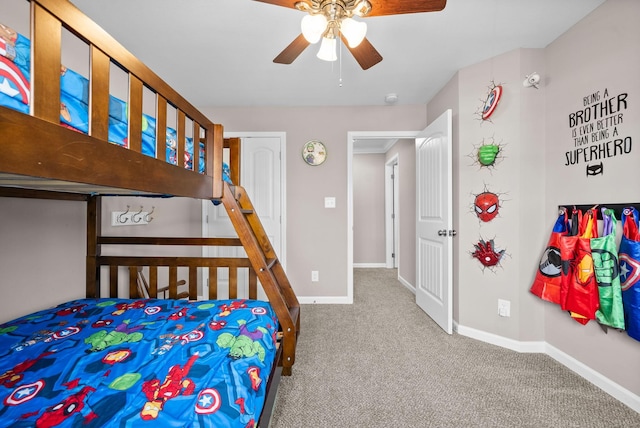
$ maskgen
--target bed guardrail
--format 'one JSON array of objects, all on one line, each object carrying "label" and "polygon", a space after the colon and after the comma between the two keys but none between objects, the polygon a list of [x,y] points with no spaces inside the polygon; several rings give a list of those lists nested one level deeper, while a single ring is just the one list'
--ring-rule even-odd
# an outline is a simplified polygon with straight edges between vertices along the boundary
[{"label": "bed guardrail", "polygon": [[[61,103],[62,33],[64,28],[88,45],[89,52],[88,121],[87,139],[61,127],[57,130],[27,119],[17,119],[14,111],[7,108],[0,109],[0,119],[3,135],[17,140],[15,150],[10,142],[7,150],[11,153],[26,145],[27,138],[33,140],[43,137],[52,142],[50,149],[46,148],[39,158],[46,159],[64,149],[71,164],[66,169],[78,170],[76,174],[45,162],[35,162],[32,168],[28,166],[18,169],[1,163],[0,171],[15,174],[30,175],[47,179],[60,179],[91,184],[158,193],[163,189],[164,193],[208,199],[222,197],[222,160],[223,146],[222,127],[212,122],[99,26],[68,1],[52,0],[29,0],[31,7],[30,59],[31,63],[30,116],[58,126],[61,120]],[[155,96],[155,157],[165,162],[168,121],[168,108],[172,107],[176,110],[177,165],[167,164],[175,169],[186,169],[183,164],[188,136],[193,139],[193,152],[187,173],[177,173],[177,184],[155,184],[167,174],[164,166],[152,166],[152,158],[133,161],[110,147],[90,147],[95,138],[105,143],[109,141],[110,71],[114,64],[128,76],[128,93],[126,103],[128,133],[127,140],[128,150],[142,154],[142,136],[144,123],[143,104],[144,90],[150,90]],[[118,163],[126,164],[129,169],[145,170],[154,169],[154,177],[143,179],[137,187],[131,187],[132,177],[118,179],[108,177],[108,171],[83,170],[75,160],[107,156],[112,162],[111,171],[119,170]],[[56,143],[57,139],[69,143],[65,146]],[[31,136],[23,136],[28,130],[32,131]],[[209,177],[208,182],[198,175]],[[204,152],[201,156],[200,142]]]},{"label": "bed guardrail", "polygon": [[[226,293],[230,299],[245,298],[258,299],[257,275],[253,268],[249,259],[244,257],[201,257],[179,256],[97,256],[96,262],[101,272],[99,283],[106,273],[109,297],[118,297],[141,298],[146,297],[159,298],[188,298],[196,301],[199,297],[214,300]],[[99,245],[136,245],[241,247],[240,239],[235,238],[166,238],[144,237],[100,237],[97,241]],[[240,289],[239,273],[242,269],[247,271],[247,293],[243,296]],[[224,281],[228,290],[222,290],[218,274],[220,268],[228,272],[228,279]],[[128,287],[120,287],[122,268],[128,269]],[[188,272],[185,279],[179,279],[179,269]],[[198,285],[200,281],[206,294],[199,293]],[[121,295],[124,288],[128,289],[128,296]],[[104,287],[98,283],[96,289],[102,291]],[[203,276],[209,278],[205,284],[202,280]]]}]

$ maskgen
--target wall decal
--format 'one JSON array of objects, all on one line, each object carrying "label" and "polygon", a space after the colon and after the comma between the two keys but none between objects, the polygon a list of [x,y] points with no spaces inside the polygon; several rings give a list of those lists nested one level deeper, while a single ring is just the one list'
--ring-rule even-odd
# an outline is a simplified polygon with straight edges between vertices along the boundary
[{"label": "wall decal", "polygon": [[501,84],[496,84],[492,81],[488,88],[488,92],[486,98],[482,101],[482,105],[476,113],[482,121],[488,121],[495,111],[502,96],[503,92],[503,88]]},{"label": "wall decal", "polygon": [[488,139],[483,139],[480,145],[474,146],[472,153],[468,154],[473,161],[473,165],[478,165],[482,168],[486,168],[491,169],[504,158],[504,145],[500,143],[496,143],[495,139],[492,137]]},{"label": "wall decal", "polygon": [[477,259],[483,266],[482,270],[489,269],[495,272],[495,270],[500,264],[507,250],[503,249],[498,250],[495,245],[494,238],[487,241],[481,238],[478,243],[474,244],[474,250],[471,254],[471,256]]},{"label": "wall decal", "polygon": [[485,191],[475,196],[474,201],[474,212],[481,222],[489,222],[498,216],[500,207],[501,207],[500,200],[498,194],[488,191],[485,186]]},{"label": "wall decal", "polygon": [[610,94],[608,88],[584,96],[582,100],[582,107],[568,115],[568,124],[571,131],[572,148],[565,152],[564,166],[584,166],[586,177],[599,176],[604,175],[604,167],[607,159],[630,154],[632,150],[632,137],[621,133],[625,111],[627,110],[630,97],[628,93],[624,92]]}]

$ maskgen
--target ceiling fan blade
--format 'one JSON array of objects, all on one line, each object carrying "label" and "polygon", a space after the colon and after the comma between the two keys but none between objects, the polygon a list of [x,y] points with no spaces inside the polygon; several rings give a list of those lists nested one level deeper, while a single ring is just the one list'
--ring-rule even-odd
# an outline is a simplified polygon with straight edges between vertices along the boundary
[{"label": "ceiling fan blade", "polygon": [[308,47],[310,43],[306,40],[302,34],[301,34],[289,44],[273,61],[274,63],[285,64],[290,64]]},{"label": "ceiling fan blade", "polygon": [[446,0],[369,0],[372,6],[372,10],[365,16],[367,17],[393,15],[416,13],[431,12],[443,10],[446,5]]},{"label": "ceiling fan blade", "polygon": [[350,48],[345,38],[341,34],[342,41],[352,54],[363,70],[366,70],[380,62],[383,58],[379,53],[368,40],[369,39],[364,38],[358,46],[354,48]]},{"label": "ceiling fan blade", "polygon": [[279,6],[291,8],[296,9],[295,4],[300,0],[254,0],[261,2]]}]

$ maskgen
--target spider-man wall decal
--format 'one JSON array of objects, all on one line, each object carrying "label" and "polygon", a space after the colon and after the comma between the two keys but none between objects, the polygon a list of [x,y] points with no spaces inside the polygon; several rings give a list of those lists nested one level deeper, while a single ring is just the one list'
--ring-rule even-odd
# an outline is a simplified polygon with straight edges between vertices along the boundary
[{"label": "spider-man wall decal", "polygon": [[486,184],[485,185],[483,191],[477,194],[471,194],[474,196],[474,200],[470,210],[477,216],[480,222],[489,222],[499,216],[504,200],[501,196],[504,193],[498,193],[489,190]]},{"label": "spider-man wall decal", "polygon": [[474,250],[470,253],[472,257],[477,259],[482,264],[482,270],[488,269],[494,272],[497,268],[501,266],[501,262],[506,254],[506,249],[497,249],[493,238],[487,241],[481,238],[478,242],[474,244]]},{"label": "spider-man wall decal", "polygon": [[489,192],[483,192],[483,193],[476,195],[474,202],[474,209],[476,214],[480,221],[484,222],[488,222],[494,219],[498,215],[500,206],[500,202],[498,197],[495,193]]}]

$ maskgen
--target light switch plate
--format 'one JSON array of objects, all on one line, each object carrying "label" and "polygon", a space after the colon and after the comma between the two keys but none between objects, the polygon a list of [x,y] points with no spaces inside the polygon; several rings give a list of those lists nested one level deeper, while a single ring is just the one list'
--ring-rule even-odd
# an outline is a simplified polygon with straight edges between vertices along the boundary
[{"label": "light switch plate", "polygon": [[335,208],[336,206],[336,198],[334,197],[325,197],[324,204],[325,208]]}]

